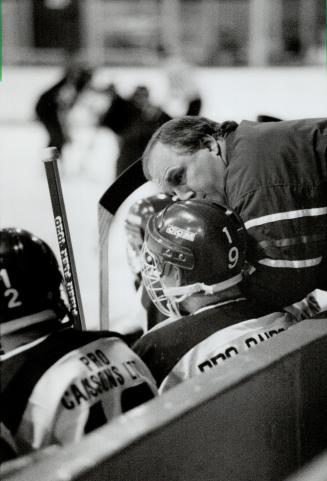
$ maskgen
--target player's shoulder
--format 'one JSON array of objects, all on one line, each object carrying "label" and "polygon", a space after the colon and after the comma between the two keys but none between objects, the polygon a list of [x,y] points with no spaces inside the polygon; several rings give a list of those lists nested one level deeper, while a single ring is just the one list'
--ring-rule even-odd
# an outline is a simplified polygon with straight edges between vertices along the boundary
[{"label": "player's shoulder", "polygon": [[201,340],[218,327],[216,320],[217,316],[216,310],[209,310],[211,311],[187,315],[175,320],[170,320],[164,321],[156,326],[145,334],[133,345],[133,349],[147,364],[161,360],[161,362],[172,362],[182,355],[195,344]]},{"label": "player's shoulder", "polygon": [[253,305],[246,302],[231,305],[221,306],[214,306],[213,308],[192,314],[187,315],[179,319],[171,321],[165,321],[159,324],[145,334],[134,344],[133,349],[142,356],[145,352],[148,353],[152,351],[163,354],[171,353],[171,349],[176,350],[184,349],[186,345],[189,347],[195,344],[213,332],[233,323],[242,321],[246,318],[250,318],[253,313]]},{"label": "player's shoulder", "polygon": [[[69,327],[52,333],[44,340],[39,344],[29,350],[24,367],[24,369],[34,369],[41,374],[40,375],[65,356],[90,344],[99,343],[105,339],[114,339],[120,341],[123,345],[127,344],[123,336],[118,333],[109,331],[81,331]],[[42,362],[42,366],[38,367],[40,359]]]},{"label": "player's shoulder", "polygon": [[53,333],[47,338],[47,342],[52,344],[61,343],[67,343],[67,346],[72,345],[72,347],[80,345],[80,344],[92,342],[104,338],[117,338],[125,342],[125,337],[121,334],[114,331],[100,330],[102,331],[91,330],[87,331],[83,331],[72,328],[66,328]]},{"label": "player's shoulder", "polygon": [[184,340],[185,330],[184,319],[181,319],[164,326],[156,326],[156,328],[143,335],[133,346],[133,350],[142,360],[146,364],[153,376],[158,386],[185,352]]},{"label": "player's shoulder", "polygon": [[167,320],[160,323],[142,336],[133,346],[133,350],[142,358],[148,359],[151,355],[157,358],[167,358],[167,353],[172,353],[172,349],[176,349],[183,340],[183,335],[185,334],[186,324],[188,319],[195,316],[184,316],[186,317],[171,321]]}]

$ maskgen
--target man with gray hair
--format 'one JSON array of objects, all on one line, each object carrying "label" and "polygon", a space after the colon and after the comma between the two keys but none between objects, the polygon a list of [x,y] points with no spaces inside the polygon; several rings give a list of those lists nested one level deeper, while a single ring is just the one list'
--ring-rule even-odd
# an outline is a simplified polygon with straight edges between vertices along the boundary
[{"label": "man with gray hair", "polygon": [[261,123],[248,121],[219,123],[203,117],[191,116],[177,118],[165,123],[154,133],[145,150],[143,157],[143,167],[145,176],[156,183],[162,192],[167,192],[182,200],[193,198],[210,199],[221,203],[236,211],[244,222],[249,238],[248,259],[257,269],[248,281],[247,293],[272,310],[297,302],[316,288],[327,289],[327,163],[326,159],[327,139],[327,119],[309,119]]}]

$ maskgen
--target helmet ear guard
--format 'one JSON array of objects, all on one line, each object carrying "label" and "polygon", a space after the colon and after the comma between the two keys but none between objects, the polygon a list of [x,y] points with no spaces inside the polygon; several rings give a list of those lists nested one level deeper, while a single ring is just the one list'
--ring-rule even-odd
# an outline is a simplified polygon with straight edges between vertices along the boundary
[{"label": "helmet ear guard", "polygon": [[[174,203],[149,219],[146,229],[145,241],[143,249],[142,270],[142,278],[150,297],[160,311],[167,315],[180,315],[178,304],[194,294],[212,295],[230,288],[243,281],[243,271],[245,263],[246,239],[246,232],[243,222],[235,212],[221,205],[204,200],[192,199]],[[168,263],[179,269],[182,285],[170,286],[165,284],[164,268]]]}]

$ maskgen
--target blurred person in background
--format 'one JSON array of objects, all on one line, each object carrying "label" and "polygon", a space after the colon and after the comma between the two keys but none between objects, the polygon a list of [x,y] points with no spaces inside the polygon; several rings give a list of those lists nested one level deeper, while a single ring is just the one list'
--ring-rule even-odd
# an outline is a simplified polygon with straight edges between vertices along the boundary
[{"label": "blurred person in background", "polygon": [[313,295],[297,304],[277,312],[267,313],[259,310],[255,298],[249,299],[243,291],[244,278],[251,272],[246,261],[247,234],[243,223],[238,215],[222,205],[201,199],[192,199],[185,201],[177,201],[151,217],[146,228],[142,262],[142,277],[150,298],[167,318],[136,342],[134,349],[149,367],[162,392],[191,377],[208,371],[223,364],[229,359],[236,356],[282,332],[303,319],[314,315],[321,309]]},{"label": "blurred person in background", "polygon": [[[148,87],[144,85],[137,85],[129,97],[123,98],[117,91],[115,84],[110,84],[107,89],[110,99],[108,108],[99,121],[99,125],[110,129],[118,136],[119,150],[119,154],[116,165],[116,178],[135,161],[141,157],[146,146],[153,133],[161,125],[172,118],[163,108],[152,103],[150,99],[150,93]],[[194,115],[199,113],[201,106],[201,101],[197,96],[195,100],[190,94],[187,103],[186,115]]]},{"label": "blurred person in background", "polygon": [[123,136],[125,131],[129,129],[139,116],[139,112],[135,105],[127,98],[122,97],[118,92],[117,87],[114,83],[110,83],[106,88],[98,89],[98,91],[103,93],[108,99],[109,104],[107,110],[102,115],[99,121],[100,126],[106,127],[110,129],[119,137]]},{"label": "blurred person in background", "polygon": [[219,123],[203,117],[182,117],[168,122],[156,131],[148,144],[143,156],[144,175],[156,183],[161,191],[174,195],[179,199],[204,198],[218,201],[236,211],[244,221],[249,237],[248,259],[257,271],[248,280],[248,293],[269,310],[279,309],[298,301],[315,289],[327,290],[326,246],[327,242],[327,119],[315,119],[258,123],[249,121]]},{"label": "blurred person in background", "polygon": [[160,107],[153,105],[150,101],[150,94],[148,88],[142,85],[138,85],[129,97],[123,98],[117,91],[115,85],[111,84],[107,90],[111,98],[109,108],[103,115],[99,124],[112,130],[118,136],[119,154],[116,165],[116,177],[141,156],[148,141],[155,130],[164,122],[171,119]]},{"label": "blurred person in background", "polygon": [[161,44],[159,44],[157,48],[158,57],[167,80],[168,86],[168,96],[165,108],[172,118],[181,115],[199,115],[202,107],[202,101],[199,89],[197,84],[193,66],[180,55],[176,53],[170,53],[168,49]]},{"label": "blurred person in background", "polygon": [[1,377],[0,395],[1,407],[1,438],[8,448],[0,461],[5,461],[14,454],[21,455],[54,444],[62,445],[71,442],[77,442],[84,435],[109,421],[118,415],[156,396],[155,383],[148,369],[129,347],[120,334],[107,331],[79,331],[72,327],[61,274],[54,254],[46,243],[28,231],[12,228],[0,229],[0,267],[1,351],[0,355]]},{"label": "blurred person in background", "polygon": [[39,98],[35,107],[36,116],[46,130],[48,135],[48,146],[56,147],[61,154],[65,144],[70,141],[66,120],[68,114],[77,101],[82,92],[87,88],[92,78],[92,74],[91,70],[83,67],[73,66],[66,70],[63,77],[54,85],[43,93]]}]

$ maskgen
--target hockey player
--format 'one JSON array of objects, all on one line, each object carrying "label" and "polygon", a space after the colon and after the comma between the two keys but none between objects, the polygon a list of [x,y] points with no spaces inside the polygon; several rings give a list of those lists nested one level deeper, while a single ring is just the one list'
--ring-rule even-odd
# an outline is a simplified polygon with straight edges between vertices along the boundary
[{"label": "hockey player", "polygon": [[246,264],[246,233],[243,222],[235,213],[218,204],[204,200],[196,199],[176,202],[150,218],[147,226],[143,251],[142,277],[149,295],[158,308],[169,318],[143,336],[134,346],[135,351],[149,367],[162,392],[191,377],[210,370],[287,329],[303,318],[311,317],[319,311],[319,306],[313,297],[275,313],[260,312],[255,301],[248,300],[241,289],[244,278],[250,270]]},{"label": "hockey player", "polygon": [[66,118],[69,111],[73,106],[81,94],[87,87],[91,80],[92,74],[89,69],[73,66],[67,70],[62,78],[54,85],[43,93],[38,99],[35,108],[35,112],[38,119],[43,125],[47,132],[48,136],[48,146],[56,147],[61,154],[64,145],[69,141],[69,135],[67,131]]},{"label": "hockey player", "polygon": [[206,198],[220,202],[235,210],[243,219],[249,236],[248,256],[257,269],[249,284],[249,295],[254,295],[269,308],[274,310],[298,301],[314,289],[327,289],[327,163],[326,159],[327,139],[327,119],[309,119],[260,123],[247,121],[218,123],[203,117],[182,117],[167,122],[154,134],[145,151],[143,158],[144,172],[147,178],[155,181],[163,192],[174,194],[182,201],[192,197]]},{"label": "hockey player", "polygon": [[69,313],[63,295],[62,277],[54,255],[46,243],[27,231],[10,228],[0,230],[0,251],[1,367],[1,434],[20,455],[53,444],[63,444],[77,441],[85,434],[102,425],[116,416],[156,396],[155,383],[148,369],[119,334],[106,331],[78,331],[70,327]]}]

